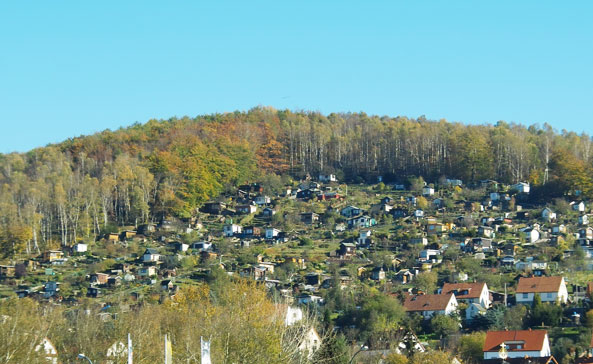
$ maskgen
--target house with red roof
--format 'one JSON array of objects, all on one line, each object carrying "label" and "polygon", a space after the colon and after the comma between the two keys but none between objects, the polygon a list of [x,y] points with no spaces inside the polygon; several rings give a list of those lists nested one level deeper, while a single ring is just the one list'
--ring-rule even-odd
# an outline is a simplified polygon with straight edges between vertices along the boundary
[{"label": "house with red roof", "polygon": [[441,291],[441,294],[454,294],[458,302],[462,302],[468,305],[476,302],[485,308],[489,308],[491,304],[490,294],[486,283],[471,283],[463,282],[461,283],[445,283]]},{"label": "house with red roof", "polygon": [[535,277],[523,278],[522,276],[519,280],[516,290],[516,300],[517,304],[530,304],[533,302],[535,294],[539,294],[542,302],[550,302],[554,303],[558,302],[563,303],[567,303],[568,295],[566,284],[563,277]]},{"label": "house with red roof", "polygon": [[488,331],[483,348],[484,360],[500,359],[529,358],[546,358],[551,356],[551,352],[547,330],[515,330],[511,331],[507,330],[505,331]]},{"label": "house with red roof", "polygon": [[429,319],[437,314],[444,314],[448,315],[456,312],[458,306],[458,302],[453,294],[432,294],[428,295],[416,295],[407,297],[404,302],[404,307],[407,312],[414,313],[418,313],[422,315],[424,319]]}]

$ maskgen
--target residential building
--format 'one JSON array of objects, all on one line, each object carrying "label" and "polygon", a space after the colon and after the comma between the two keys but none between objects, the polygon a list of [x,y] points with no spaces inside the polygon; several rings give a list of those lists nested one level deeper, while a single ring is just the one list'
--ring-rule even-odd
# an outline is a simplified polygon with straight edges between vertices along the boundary
[{"label": "residential building", "polygon": [[269,196],[263,195],[259,195],[261,196],[257,196],[254,201],[256,205],[267,205],[271,203],[271,199]]},{"label": "residential building", "polygon": [[468,304],[477,303],[481,305],[485,308],[489,308],[491,304],[490,294],[486,283],[473,283],[466,282],[462,283],[445,283],[441,291],[441,294],[454,294],[458,302],[462,302]]},{"label": "residential building", "polygon": [[530,184],[528,183],[521,182],[511,186],[511,189],[513,189],[519,192],[520,193],[524,193],[528,194],[530,191]]},{"label": "residential building", "polygon": [[541,215],[543,220],[547,221],[548,222],[555,222],[558,215],[549,208],[547,207],[545,208],[544,208]]},{"label": "residential building", "polygon": [[337,182],[338,181],[336,175],[332,174],[320,174],[319,177],[319,181],[325,183],[333,182]]},{"label": "residential building", "polygon": [[242,230],[242,226],[235,224],[232,223],[224,225],[223,229],[223,233],[225,237],[232,237],[237,234],[241,234]]},{"label": "residential building", "polygon": [[376,225],[376,220],[367,215],[364,215],[356,217],[347,220],[349,229],[350,228],[367,228]]},{"label": "residential building", "polygon": [[516,300],[517,304],[530,304],[533,302],[535,294],[539,294],[542,302],[554,302],[566,303],[568,298],[567,288],[563,277],[540,277],[520,278],[516,290]]},{"label": "residential building", "polygon": [[572,208],[574,211],[583,212],[585,211],[585,203],[582,201],[573,201],[572,203],[571,201]]},{"label": "residential building", "polygon": [[238,205],[236,209],[237,213],[244,214],[251,214],[256,212],[257,210],[257,206],[255,205],[248,204],[246,205]]},{"label": "residential building", "polygon": [[83,243],[76,243],[72,248],[72,252],[75,253],[83,253],[87,252],[88,248],[88,245]]},{"label": "residential building", "polygon": [[435,191],[433,187],[425,186],[422,190],[422,195],[426,197],[434,195]]},{"label": "residential building", "polygon": [[484,360],[501,359],[501,351],[506,352],[506,357],[510,359],[527,357],[536,358],[549,357],[551,352],[548,335],[546,330],[507,330],[503,331],[487,331],[486,338],[483,348]]},{"label": "residential building", "polygon": [[162,256],[156,249],[152,248],[147,248],[144,254],[143,255],[142,261],[145,263],[152,262],[158,262],[162,260]]},{"label": "residential building", "polygon": [[356,252],[356,245],[352,243],[341,243],[339,248],[338,253],[341,256],[347,257],[348,256],[353,256]]},{"label": "residential building", "polygon": [[414,313],[418,313],[422,315],[424,319],[429,319],[437,314],[444,314],[448,315],[453,313],[457,310],[458,302],[453,294],[443,295],[428,294],[426,295],[416,295],[407,297],[404,303],[404,307],[407,312]]},{"label": "residential building", "polygon": [[359,208],[354,206],[348,206],[340,210],[340,214],[345,217],[349,218],[360,215],[362,212],[363,211]]}]

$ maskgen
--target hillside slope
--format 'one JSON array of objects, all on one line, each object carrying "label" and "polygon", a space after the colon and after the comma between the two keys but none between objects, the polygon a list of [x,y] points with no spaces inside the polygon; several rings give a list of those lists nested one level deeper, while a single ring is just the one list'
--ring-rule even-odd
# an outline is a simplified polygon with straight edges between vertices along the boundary
[{"label": "hillside slope", "polygon": [[232,186],[262,178],[265,174],[282,174],[300,177],[307,174],[334,173],[342,180],[352,181],[373,180],[382,175],[385,181],[402,181],[414,174],[432,182],[444,176],[463,179],[466,184],[486,178],[505,182],[530,181],[536,188],[535,199],[539,195],[548,198],[579,189],[588,197],[593,189],[591,166],[591,140],[589,136],[566,132],[556,133],[550,128],[526,127],[500,122],[495,125],[472,125],[417,119],[380,117],[357,113],[323,115],[315,112],[297,112],[261,107],[247,111],[159,121],[155,120],[114,131],[105,131],[94,135],[76,138],[21,154],[0,155],[0,239],[5,256],[44,245],[71,243],[82,237],[92,237],[109,230],[111,226],[136,225],[171,215],[189,218],[201,204]]}]

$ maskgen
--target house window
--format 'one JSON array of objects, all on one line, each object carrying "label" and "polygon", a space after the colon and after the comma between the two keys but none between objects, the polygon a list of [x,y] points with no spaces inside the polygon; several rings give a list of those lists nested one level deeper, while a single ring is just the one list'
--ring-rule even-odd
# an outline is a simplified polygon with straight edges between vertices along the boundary
[{"label": "house window", "polygon": [[528,297],[528,293],[523,293],[522,296],[523,299],[527,299]]},{"label": "house window", "polygon": [[552,298],[553,294],[551,293],[546,293],[546,297],[550,299]]}]

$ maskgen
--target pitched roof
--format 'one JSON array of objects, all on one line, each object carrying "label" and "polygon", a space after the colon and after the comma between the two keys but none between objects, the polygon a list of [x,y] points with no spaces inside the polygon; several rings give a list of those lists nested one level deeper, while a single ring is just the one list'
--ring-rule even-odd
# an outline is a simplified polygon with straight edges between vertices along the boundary
[{"label": "pitched roof", "polygon": [[404,307],[408,312],[435,311],[441,311],[445,309],[452,298],[453,294],[445,295],[447,294],[439,295],[429,294],[431,295],[424,295],[408,296],[404,303]]},{"label": "pitched roof", "polygon": [[[444,283],[441,294],[449,294],[451,293],[455,295],[457,299],[464,299],[479,298],[486,283]],[[463,291],[467,291],[467,293],[463,295]]]},{"label": "pitched roof", "polygon": [[516,293],[531,293],[554,292],[558,292],[564,277],[536,277],[524,278],[520,278],[517,286]]},{"label": "pitched roof", "polygon": [[483,348],[483,352],[498,352],[500,349],[500,345],[504,342],[523,341],[522,349],[509,349],[509,351],[539,351],[543,349],[544,343],[547,336],[547,330],[516,330],[514,331],[489,331],[488,330]]}]

